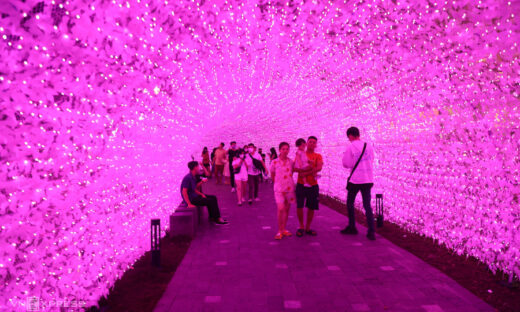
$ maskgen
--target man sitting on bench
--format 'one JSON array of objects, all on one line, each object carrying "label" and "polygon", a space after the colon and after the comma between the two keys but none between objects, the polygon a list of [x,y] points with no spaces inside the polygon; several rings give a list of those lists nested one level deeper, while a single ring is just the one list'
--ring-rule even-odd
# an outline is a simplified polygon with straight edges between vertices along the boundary
[{"label": "man sitting on bench", "polygon": [[196,175],[199,174],[199,165],[197,161],[191,161],[187,164],[190,171],[183,179],[181,185],[181,194],[183,201],[187,204],[189,208],[196,208],[196,206],[207,206],[210,218],[215,224],[222,225],[228,224],[228,222],[221,218],[220,211],[218,205],[217,198],[212,195],[206,195],[198,190],[197,187]]}]

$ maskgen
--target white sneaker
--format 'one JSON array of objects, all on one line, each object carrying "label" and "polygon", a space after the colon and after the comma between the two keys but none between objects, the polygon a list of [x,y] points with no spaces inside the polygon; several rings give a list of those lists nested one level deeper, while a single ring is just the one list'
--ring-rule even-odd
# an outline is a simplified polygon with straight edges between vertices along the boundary
[{"label": "white sneaker", "polygon": [[260,200],[258,197],[254,199],[256,202],[259,202]]},{"label": "white sneaker", "polygon": [[232,193],[236,192],[236,188],[232,188],[231,191]]}]

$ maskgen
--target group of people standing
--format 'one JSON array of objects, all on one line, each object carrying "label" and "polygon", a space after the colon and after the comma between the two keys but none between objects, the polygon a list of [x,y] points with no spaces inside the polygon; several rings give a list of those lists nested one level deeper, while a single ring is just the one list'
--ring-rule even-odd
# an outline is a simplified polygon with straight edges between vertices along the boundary
[{"label": "group of people standing", "polygon": [[[288,142],[280,142],[279,147],[280,156],[272,161],[270,170],[274,188],[275,199],[278,211],[278,231],[274,239],[281,239],[292,235],[292,233],[286,229],[290,205],[296,202],[299,227],[295,233],[299,238],[305,234],[316,236],[317,232],[311,228],[315,212],[319,209],[319,187],[318,183],[319,173],[323,167],[323,159],[321,155],[315,152],[317,141],[316,136],[310,136],[307,141],[301,138],[296,141],[297,150],[295,159],[293,160],[288,157],[290,146]],[[294,185],[293,174],[298,172],[298,178],[296,186]],[[304,223],[304,206],[307,206],[307,219]]]},{"label": "group of people standing", "polygon": [[203,166],[209,169],[212,163],[217,186],[222,184],[225,176],[226,168],[230,179],[231,192],[236,192],[239,206],[246,202],[246,198],[250,205],[255,201],[261,201],[258,194],[259,184],[267,174],[267,167],[265,161],[266,155],[252,143],[250,143],[242,148],[238,148],[236,142],[234,141],[230,143],[231,147],[226,151],[224,148],[226,144],[222,143],[212,151],[211,159],[206,146],[203,150],[202,157]]},{"label": "group of people standing", "polygon": [[[286,227],[289,213],[290,205],[296,203],[297,215],[299,226],[295,235],[299,237],[306,235],[316,236],[317,232],[311,228],[315,213],[319,208],[319,183],[320,173],[324,164],[322,155],[315,152],[318,139],[314,136],[309,136],[307,140],[300,138],[295,143],[297,150],[294,159],[289,158],[290,144],[286,142],[279,143],[279,157],[273,147],[269,155],[271,162],[268,170],[263,157],[257,152],[255,144],[251,143],[241,148],[236,148],[236,142],[231,142],[231,147],[228,151],[224,150],[224,143],[214,150],[214,167],[217,184],[221,184],[224,165],[228,162],[231,175],[232,191],[236,191],[239,206],[246,202],[246,190],[249,185],[248,202],[259,201],[258,192],[258,187],[261,176],[270,172],[270,177],[273,184],[274,194],[277,210],[278,231],[274,238],[278,240],[293,235]],[[371,204],[371,190],[373,186],[373,169],[374,153],[372,145],[361,141],[359,129],[351,126],[346,133],[348,138],[351,143],[343,154],[342,161],[344,167],[350,170],[350,175],[347,181],[347,206],[349,223],[340,233],[354,235],[358,233],[355,224],[354,204],[357,194],[361,192],[368,225],[367,239],[375,240],[375,231],[374,220]],[[188,175],[196,176],[202,169],[192,167],[198,166],[198,162],[189,162],[190,172],[183,180],[181,191],[184,200],[190,205],[203,205],[208,206],[210,217],[217,224],[227,224],[227,221],[221,218],[215,198],[196,191],[191,192],[189,187],[198,188],[197,179]],[[210,170],[209,156],[205,147],[202,162],[203,171],[209,174]],[[296,185],[293,178],[294,173],[298,174]],[[307,208],[306,221],[303,207]]]}]

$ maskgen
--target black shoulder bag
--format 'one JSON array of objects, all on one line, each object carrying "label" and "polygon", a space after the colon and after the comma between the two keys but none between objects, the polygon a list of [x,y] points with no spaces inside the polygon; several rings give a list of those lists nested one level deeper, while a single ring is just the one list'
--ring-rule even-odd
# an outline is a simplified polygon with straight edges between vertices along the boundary
[{"label": "black shoulder bag", "polygon": [[248,153],[249,157],[251,157],[253,164],[254,167],[263,173],[265,170],[261,161],[251,156],[253,155],[249,154]]},{"label": "black shoulder bag", "polygon": [[350,184],[350,180],[354,172],[358,166],[364,154],[366,149],[367,143],[364,143],[364,146],[361,154],[355,165],[351,171],[350,175],[347,180],[347,184],[346,188],[348,191],[348,185]]}]

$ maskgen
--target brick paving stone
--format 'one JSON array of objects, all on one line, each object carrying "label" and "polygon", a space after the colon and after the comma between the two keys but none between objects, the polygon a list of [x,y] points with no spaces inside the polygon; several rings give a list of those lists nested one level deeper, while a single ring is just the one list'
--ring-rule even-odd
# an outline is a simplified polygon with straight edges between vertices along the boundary
[{"label": "brick paving stone", "polygon": [[208,303],[217,303],[221,301],[221,297],[219,296],[206,296],[205,298],[205,302]]},{"label": "brick paving stone", "polygon": [[[491,307],[436,269],[379,236],[376,241],[368,241],[364,235],[366,228],[358,224],[360,234],[355,236],[340,235],[339,231],[348,223],[346,217],[322,205],[312,226],[319,234],[315,237],[305,235],[301,238],[294,236],[277,241],[273,240],[277,230],[276,217],[276,208],[271,184],[260,183],[261,201],[239,207],[236,203],[236,194],[229,192],[229,186],[217,186],[210,182],[205,188],[206,193],[217,195],[223,216],[231,222],[227,227],[209,224],[206,214],[202,219],[192,244],[158,304],[155,308],[155,312],[172,311],[302,311],[418,311],[427,312],[444,311],[494,311]],[[294,235],[298,225],[294,205],[290,211],[288,228]]]},{"label": "brick paving stone", "polygon": [[421,306],[425,311],[426,312],[443,312],[443,310],[440,306],[436,305],[423,305]]},{"label": "brick paving stone", "polygon": [[286,300],[288,301],[284,301],[284,308],[287,309],[301,309],[302,306],[300,301],[292,300]]}]

